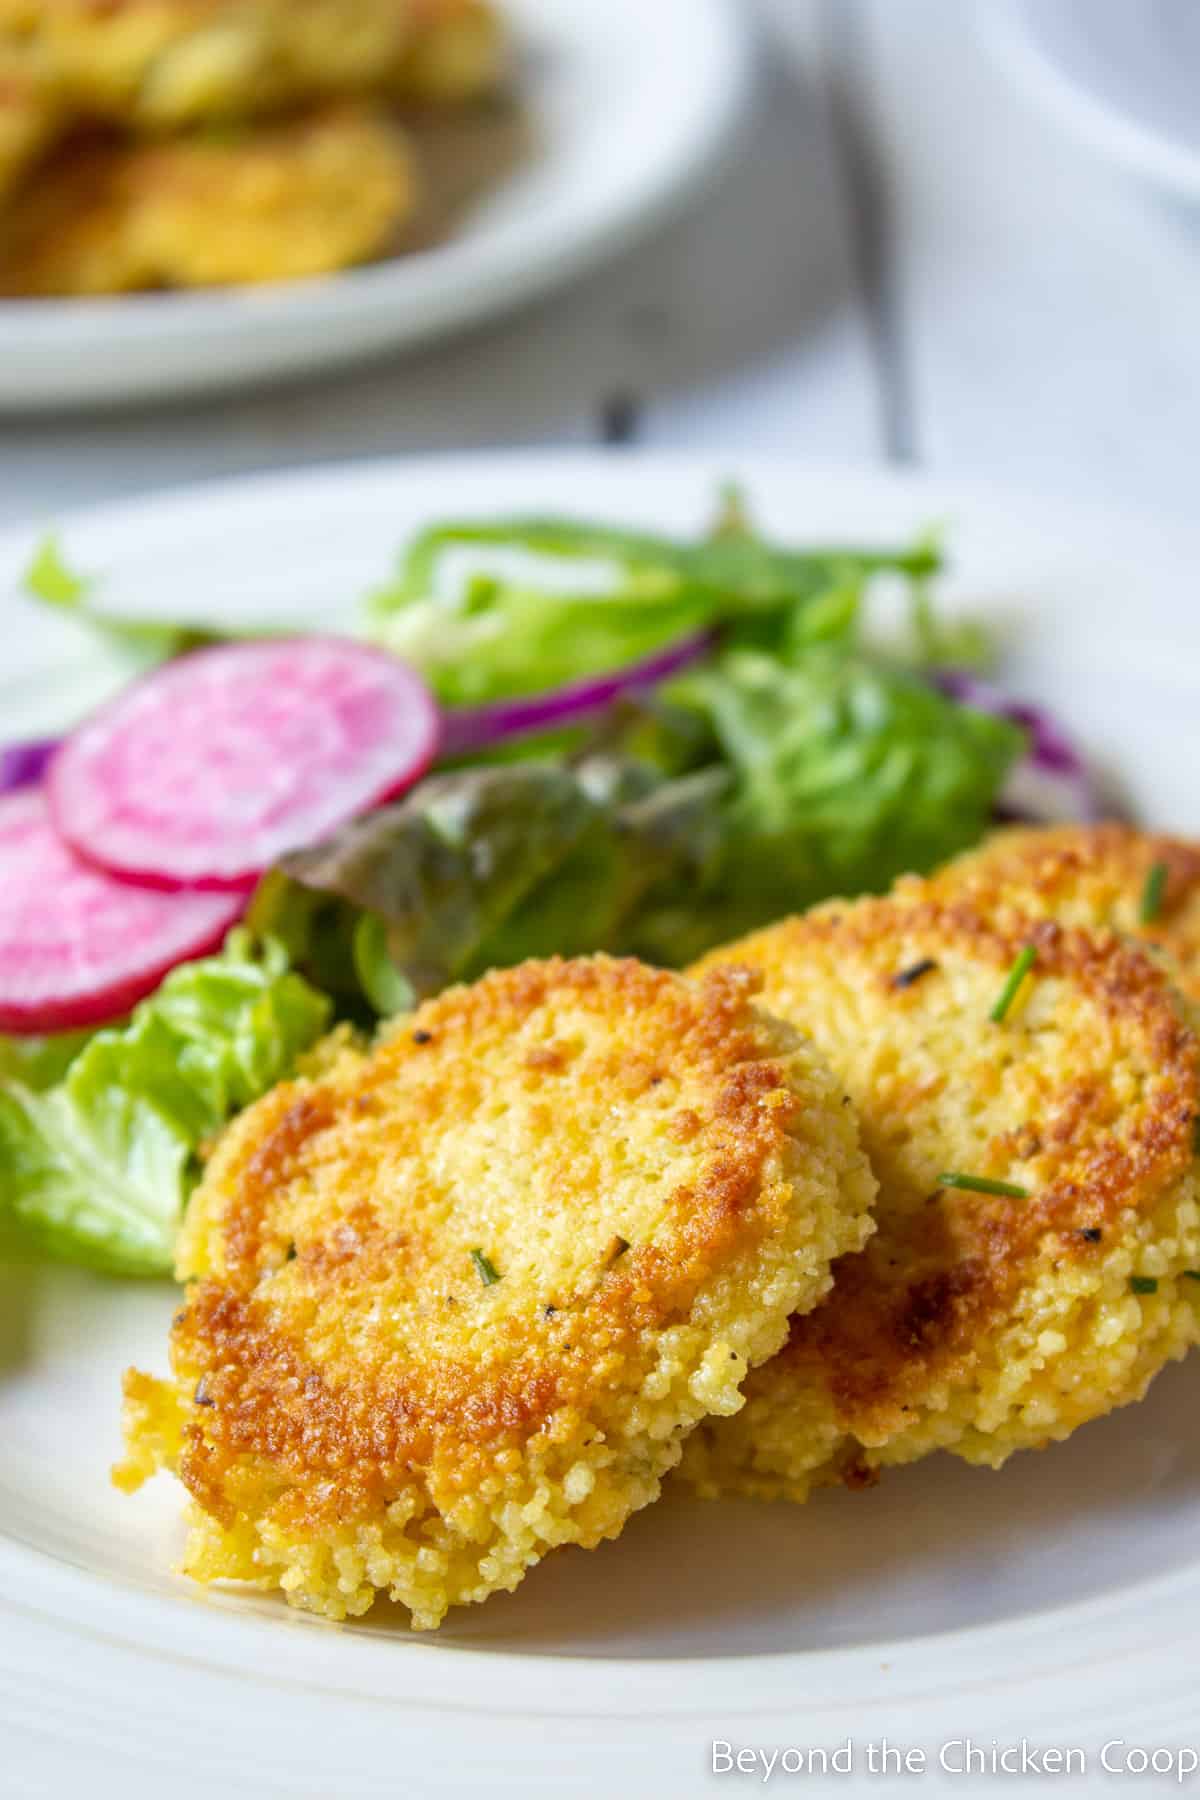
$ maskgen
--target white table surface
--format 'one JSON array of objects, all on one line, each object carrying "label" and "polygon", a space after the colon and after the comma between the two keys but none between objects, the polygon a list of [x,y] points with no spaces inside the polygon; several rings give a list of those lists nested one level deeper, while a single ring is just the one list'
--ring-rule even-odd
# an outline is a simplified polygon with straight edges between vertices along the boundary
[{"label": "white table surface", "polygon": [[77,504],[187,480],[292,463],[448,447],[586,443],[606,434],[657,446],[783,450],[826,461],[896,460],[1109,501],[1194,513],[1200,410],[1200,223],[1067,139],[1007,85],[979,42],[968,0],[742,0],[764,38],[758,106],[737,150],[689,213],[654,241],[555,299],[434,349],[340,376],[229,400],[99,416],[3,422],[0,426],[0,523],[57,515]]}]

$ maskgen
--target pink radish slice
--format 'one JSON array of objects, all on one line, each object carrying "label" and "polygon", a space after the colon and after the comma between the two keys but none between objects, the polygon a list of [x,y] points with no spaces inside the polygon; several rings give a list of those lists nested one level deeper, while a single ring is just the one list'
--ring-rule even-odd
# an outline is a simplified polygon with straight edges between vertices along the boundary
[{"label": "pink radish slice", "polygon": [[42,792],[31,789],[0,798],[0,1032],[51,1033],[102,1024],[120,1016],[154,989],[176,964],[215,949],[243,911],[243,897],[218,894],[164,894],[121,883],[80,861],[64,844],[51,823]]},{"label": "pink radish slice", "polygon": [[80,855],[124,879],[159,888],[244,889],[284,853],[320,840],[350,819],[408,788],[424,773],[437,752],[441,721],[429,691],[410,667],[382,652],[346,640],[312,637],[225,645],[192,653],[140,680],[76,731],[52,761],[46,781],[51,815],[62,836]]}]

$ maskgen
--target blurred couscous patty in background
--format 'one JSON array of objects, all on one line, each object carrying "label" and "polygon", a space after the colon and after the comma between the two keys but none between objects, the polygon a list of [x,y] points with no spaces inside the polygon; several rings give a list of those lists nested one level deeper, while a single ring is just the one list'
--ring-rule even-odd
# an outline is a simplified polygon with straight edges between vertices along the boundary
[{"label": "blurred couscous patty in background", "polygon": [[425,112],[465,108],[500,87],[508,64],[508,37],[499,12],[481,0],[53,0],[0,0],[0,295],[81,296],[159,288],[261,283],[329,273],[402,248],[419,201],[421,151],[404,132],[404,108]]},{"label": "blurred couscous patty in background", "polygon": [[[0,208],[40,156],[53,144],[60,132],[64,109],[55,87],[39,58],[34,54],[0,44]],[[0,244],[3,240],[4,220],[0,212]]]},{"label": "blurred couscous patty in background", "polygon": [[414,30],[408,0],[107,0],[45,0],[40,4],[0,0],[0,31],[35,47],[77,111],[134,126],[162,130],[214,120],[246,119],[335,94],[357,93],[384,85],[408,53]]},{"label": "blurred couscous patty in background", "polygon": [[366,260],[386,247],[412,210],[417,189],[411,154],[402,132],[382,110],[348,103],[220,138],[196,134],[138,144],[97,141],[59,153],[11,207],[0,251],[0,291],[18,295],[109,294],[150,288],[259,283],[322,274]]}]

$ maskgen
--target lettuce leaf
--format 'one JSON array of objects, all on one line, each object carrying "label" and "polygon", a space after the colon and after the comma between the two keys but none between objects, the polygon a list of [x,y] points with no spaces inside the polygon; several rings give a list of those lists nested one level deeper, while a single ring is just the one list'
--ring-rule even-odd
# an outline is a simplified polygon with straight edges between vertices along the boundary
[{"label": "lettuce leaf", "polygon": [[[790,666],[766,655],[739,651],[673,685],[673,704],[689,704],[705,717],[738,780],[725,820],[731,852],[721,878],[701,902],[727,936],[827,898],[883,890],[902,872],[927,872],[983,836],[1007,773],[1025,748],[1024,734],[1006,721],[957,704],[912,672],[855,656],[814,650]],[[713,918],[699,920],[699,937],[708,936]]]},{"label": "lettuce leaf", "polygon": [[554,594],[515,584],[476,584],[458,597],[417,599],[386,616],[376,609],[369,632],[376,643],[418,668],[443,704],[468,706],[550,690],[590,674],[617,669],[646,657],[706,622],[708,610],[694,595],[670,590],[638,597]]},{"label": "lettuce leaf", "polygon": [[91,1030],[50,1036],[32,1037],[0,1037],[0,1082],[14,1077],[36,1092],[43,1092],[63,1078],[71,1064],[94,1035]]},{"label": "lettuce leaf", "polygon": [[671,685],[665,698],[610,722],[607,746],[580,758],[470,767],[423,782],[405,801],[348,827],[322,846],[287,857],[260,892],[250,915],[257,927],[283,935],[299,960],[323,986],[380,1008],[527,958],[609,951],[676,966],[745,931],[834,895],[884,890],[900,873],[927,871],[983,836],[1002,784],[1025,739],[1009,722],[960,706],[912,672],[830,648],[810,648],[793,666],[755,650],[731,652]]},{"label": "lettuce leaf", "polygon": [[23,1058],[9,1049],[0,1070],[0,1209],[26,1242],[43,1252],[102,1271],[145,1276],[170,1273],[183,1208],[199,1174],[201,1149],[233,1115],[290,1073],[297,1058],[329,1025],[330,1003],[293,971],[280,945],[257,947],[248,932],[236,931],[221,955],[181,966],[123,1027],[105,1029],[84,1043],[57,1079],[47,1084],[46,1050]]},{"label": "lettuce leaf", "polygon": [[661,905],[678,893],[702,894],[706,879],[725,853],[727,830],[722,806],[729,784],[728,771],[713,767],[676,779],[665,779],[644,763],[618,757],[594,755],[578,763],[576,776],[592,807],[591,821],[569,854],[522,902],[476,952],[470,971],[473,975],[551,953],[572,958],[599,950],[640,955],[661,963],[675,960],[675,942],[655,942],[650,929]]},{"label": "lettuce leaf", "polygon": [[[396,580],[369,597],[366,630],[372,639],[417,666],[446,705],[475,705],[551,689],[638,661],[697,629],[726,626],[732,642],[782,650],[824,641],[848,642],[854,633],[863,595],[872,576],[890,570],[918,583],[940,566],[938,552],[930,543],[881,552],[849,548],[790,551],[769,544],[739,520],[695,544],[576,520],[529,518],[491,523],[451,523],[430,528],[409,547]],[[449,557],[487,555],[491,565],[449,589],[442,580]],[[540,586],[527,571],[532,558],[543,580]]]},{"label": "lettuce leaf", "polygon": [[131,682],[191,648],[219,640],[217,633],[191,625],[132,618],[108,611],[99,601],[100,582],[79,572],[68,563],[56,537],[48,536],[40,543],[23,578],[24,591],[48,615],[47,680],[3,685],[3,738],[10,742],[59,736],[123,691]]},{"label": "lettuce leaf", "polygon": [[344,1010],[369,1001],[385,1012],[392,994],[426,997],[450,983],[535,956],[631,948],[643,917],[653,914],[663,895],[695,891],[720,852],[723,833],[721,800],[728,778],[720,768],[673,781],[635,760],[596,755],[575,764],[533,762],[466,769],[427,780],[405,800],[346,827],[322,846],[287,857],[262,885],[250,912],[255,926],[283,937],[299,964],[337,994]]},{"label": "lettuce leaf", "polygon": [[429,995],[473,970],[481,946],[573,850],[590,824],[595,809],[575,774],[565,765],[538,763],[472,769],[426,779],[406,799],[349,824],[321,846],[291,854],[262,884],[249,913],[253,928],[281,938],[314,979],[343,999],[361,997],[361,941],[354,943],[360,913],[374,914],[386,924],[387,948],[394,964],[417,996]]},{"label": "lettuce leaf", "polygon": [[92,581],[67,564],[58,537],[52,533],[41,539],[24,577],[24,587],[30,597],[56,607],[74,609],[84,603],[93,585]]},{"label": "lettuce leaf", "polygon": [[223,634],[194,624],[132,618],[108,611],[95,603],[98,579],[82,574],[67,562],[56,534],[51,533],[41,540],[24,575],[25,594],[89,629],[112,649],[129,657],[136,672],[144,671],[187,651],[221,641]]}]

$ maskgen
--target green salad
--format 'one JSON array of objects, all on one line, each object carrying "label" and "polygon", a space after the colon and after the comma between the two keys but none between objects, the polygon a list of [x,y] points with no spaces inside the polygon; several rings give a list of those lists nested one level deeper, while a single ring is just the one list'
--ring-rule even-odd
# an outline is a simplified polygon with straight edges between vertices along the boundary
[{"label": "green salad", "polygon": [[[738,496],[726,495],[714,531],[696,543],[555,518],[439,525],[421,534],[365,605],[359,641],[402,661],[437,704],[437,756],[392,798],[257,861],[263,878],[233,906],[244,918],[219,953],[186,961],[122,1016],[46,1032],[33,1006],[0,1041],[0,1220],[25,1248],[130,1276],[169,1273],[177,1228],[209,1147],[228,1120],[291,1072],[335,1022],[366,1031],[447,984],[531,957],[613,951],[677,967],[743,931],[831,896],[884,890],[900,872],[927,870],[980,839],[1027,738],[1000,710],[964,704],[932,672],[980,658],[979,633],[940,628],[934,602],[941,555],[932,540],[890,550],[780,548],[757,535]],[[221,641],[196,622],[149,626],[105,611],[98,587],[73,575],[55,544],[44,545],[29,575],[30,594],[87,622],[118,665],[142,674]],[[881,584],[903,584],[908,630],[883,650],[874,629],[872,599]],[[63,827],[65,776],[53,777],[41,835]],[[129,867],[84,843],[85,858],[128,880]],[[0,904],[0,1020],[4,1018],[5,914]]]}]

